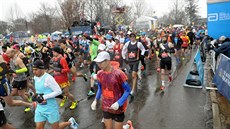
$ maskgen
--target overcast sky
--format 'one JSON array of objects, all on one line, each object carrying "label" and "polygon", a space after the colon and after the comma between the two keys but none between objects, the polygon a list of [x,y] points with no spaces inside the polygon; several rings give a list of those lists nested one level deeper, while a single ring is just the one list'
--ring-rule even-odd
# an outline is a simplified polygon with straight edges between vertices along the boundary
[{"label": "overcast sky", "polygon": [[[0,0],[0,20],[2,20],[6,21],[11,18],[9,13],[11,8],[14,9],[16,5],[19,13],[19,14],[23,16],[23,17],[27,16],[28,19],[28,14],[29,14],[38,10],[40,6],[40,3],[44,3],[44,2],[52,6],[54,6],[57,4],[57,0]],[[145,0],[149,6],[150,6],[155,10],[156,14],[158,17],[163,15],[163,14],[167,13],[170,7],[170,1],[173,1],[171,0]],[[203,17],[207,17],[207,8],[206,1],[208,0],[199,0],[198,4],[199,6],[199,15],[201,15]],[[128,4],[133,0],[123,0]]]}]

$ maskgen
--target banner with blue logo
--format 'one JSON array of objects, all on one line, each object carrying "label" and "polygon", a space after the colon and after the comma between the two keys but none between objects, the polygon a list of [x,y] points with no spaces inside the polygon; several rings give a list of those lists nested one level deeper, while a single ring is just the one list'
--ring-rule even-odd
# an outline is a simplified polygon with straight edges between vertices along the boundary
[{"label": "banner with blue logo", "polygon": [[204,68],[202,62],[200,51],[200,49],[198,49],[196,54],[194,58],[195,60],[196,66],[199,74],[199,78],[201,82],[202,86],[204,84],[203,80],[204,82]]},{"label": "banner with blue logo", "polygon": [[230,101],[230,64],[229,66],[230,62],[230,59],[224,55],[223,54],[219,55],[221,56],[220,58],[220,62],[217,69],[213,79],[213,84],[214,82],[218,89],[219,94],[220,93]]},{"label": "banner with blue logo", "polygon": [[208,11],[207,9],[208,14],[208,18],[207,19],[208,23],[207,24],[208,28],[208,32],[209,36],[214,37],[212,38],[218,39],[220,36],[224,35],[226,37],[230,37],[230,7],[230,1],[226,1],[228,2],[224,2],[210,3],[207,5]]},{"label": "banner with blue logo", "polygon": [[91,34],[92,32],[91,26],[79,26],[75,27],[71,27],[70,29],[71,33],[71,35],[79,35],[84,33]]},{"label": "banner with blue logo", "polygon": [[188,71],[187,77],[184,84],[185,87],[198,88],[202,88],[202,87],[204,84],[204,68],[202,62],[201,56],[200,49],[198,49],[193,59],[194,59],[194,60],[191,65],[191,71]]}]

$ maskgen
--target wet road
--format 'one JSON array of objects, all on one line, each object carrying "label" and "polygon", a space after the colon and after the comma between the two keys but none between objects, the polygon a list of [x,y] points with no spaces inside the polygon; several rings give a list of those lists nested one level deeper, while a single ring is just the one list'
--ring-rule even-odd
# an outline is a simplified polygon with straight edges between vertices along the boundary
[{"label": "wet road", "polygon": [[[125,115],[126,115],[125,121],[130,119],[133,123],[135,129],[212,129],[212,124],[211,119],[212,115],[211,108],[209,102],[208,91],[201,89],[188,88],[183,86],[187,73],[191,67],[192,60],[185,64],[176,70],[176,65],[173,65],[175,79],[173,81],[172,86],[167,86],[164,94],[159,92],[160,82],[160,78],[159,74],[155,71],[155,65],[153,61],[148,61],[147,70],[147,76],[142,78],[141,85],[137,87],[137,92],[135,96],[135,100],[130,104],[129,104]],[[67,121],[72,115],[79,124],[81,129],[103,129],[103,125],[101,122],[102,116],[102,112],[99,104],[98,109],[99,110],[93,111],[89,108],[94,98],[88,98],[87,94],[89,87],[89,82],[84,82],[83,78],[77,78],[75,85],[71,87],[71,91],[74,95],[80,102],[75,110],[69,110],[70,102],[67,102],[64,108],[60,108],[61,117],[61,121]],[[9,122],[19,129],[32,129],[36,127],[33,121],[33,113],[23,113],[24,107],[7,107],[6,112]],[[48,123],[45,128],[49,129],[51,128]]]}]

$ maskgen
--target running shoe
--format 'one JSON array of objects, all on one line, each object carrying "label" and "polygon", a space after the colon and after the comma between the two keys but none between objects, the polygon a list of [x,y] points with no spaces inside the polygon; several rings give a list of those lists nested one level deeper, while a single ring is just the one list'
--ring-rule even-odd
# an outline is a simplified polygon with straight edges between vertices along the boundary
[{"label": "running shoe", "polygon": [[33,92],[29,92],[28,101],[30,102],[34,101],[33,100],[34,93]]},{"label": "running shoe", "polygon": [[32,108],[26,107],[24,111],[24,112],[28,112],[32,110],[30,109]]},{"label": "running shoe", "polygon": [[64,98],[61,100],[60,107],[63,107],[64,106],[67,99],[67,97],[65,95]]},{"label": "running shoe", "polygon": [[96,94],[91,90],[90,90],[87,95],[90,96],[92,96]]},{"label": "running shoe", "polygon": [[78,129],[79,124],[78,126],[78,124],[72,116],[68,121],[72,124],[69,126],[73,129]]},{"label": "running shoe", "polygon": [[88,78],[87,74],[85,74],[84,73],[83,78],[85,81],[86,83],[88,79]]},{"label": "running shoe", "polygon": [[78,102],[76,100],[74,103],[73,101],[70,107],[71,110],[75,109],[77,105]]}]

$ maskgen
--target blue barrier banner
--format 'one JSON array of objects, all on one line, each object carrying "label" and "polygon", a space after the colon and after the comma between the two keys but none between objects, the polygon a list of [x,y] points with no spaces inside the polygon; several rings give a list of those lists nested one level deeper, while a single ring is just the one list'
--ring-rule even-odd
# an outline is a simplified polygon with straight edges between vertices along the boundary
[{"label": "blue barrier banner", "polygon": [[222,54],[219,56],[221,56],[220,58],[220,62],[217,69],[213,79],[213,84],[214,82],[218,89],[218,93],[219,92],[230,101],[230,64],[229,66],[230,62],[230,59]]},{"label": "blue barrier banner", "polygon": [[78,26],[76,27],[72,27],[70,28],[71,34],[72,35],[77,35],[85,33],[90,34],[91,34],[92,31],[91,26]]},{"label": "blue barrier banner", "polygon": [[198,49],[196,54],[194,58],[196,63],[197,69],[199,74],[199,78],[201,82],[202,86],[204,83],[203,84],[204,78],[204,69],[201,58],[200,50]]},{"label": "blue barrier banner", "polygon": [[208,15],[207,17],[208,35],[214,38],[214,39],[218,39],[220,36],[224,35],[226,37],[230,37],[230,7],[230,1],[226,2],[211,3],[207,5],[207,9]]}]

